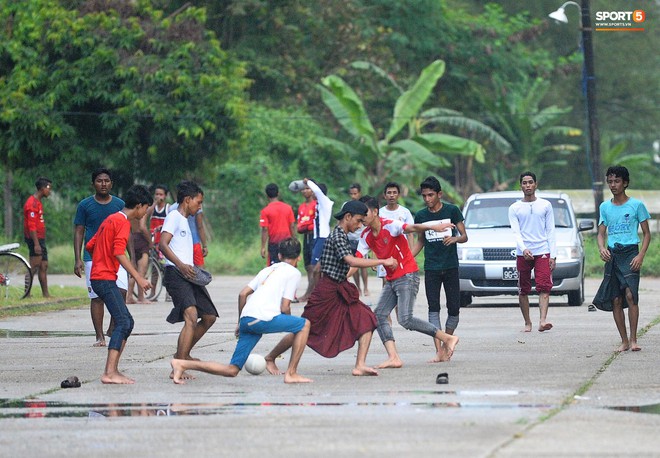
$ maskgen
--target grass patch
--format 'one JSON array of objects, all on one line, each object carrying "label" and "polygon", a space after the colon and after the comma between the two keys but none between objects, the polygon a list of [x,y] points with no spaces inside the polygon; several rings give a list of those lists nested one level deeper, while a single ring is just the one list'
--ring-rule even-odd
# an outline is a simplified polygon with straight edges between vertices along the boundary
[{"label": "grass patch", "polygon": [[22,300],[8,301],[0,297],[0,318],[29,315],[39,312],[54,311],[64,310],[89,305],[89,300],[86,289],[82,287],[64,287],[50,286],[51,298],[42,298],[37,282],[37,292],[33,291],[33,296]]}]

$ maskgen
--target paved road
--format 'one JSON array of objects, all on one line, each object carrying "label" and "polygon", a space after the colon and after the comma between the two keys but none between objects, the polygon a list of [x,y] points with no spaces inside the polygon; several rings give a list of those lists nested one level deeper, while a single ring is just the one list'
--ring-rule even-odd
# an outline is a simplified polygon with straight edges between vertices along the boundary
[{"label": "paved road", "polygon": [[[660,456],[660,326],[660,279],[642,279],[640,328],[647,329],[640,341],[642,352],[615,355],[618,339],[611,314],[566,306],[564,297],[553,299],[549,316],[555,327],[549,332],[522,333],[519,309],[502,305],[515,303],[515,299],[477,299],[476,305],[463,309],[457,334],[462,338],[450,363],[426,364],[432,353],[431,339],[395,326],[394,331],[405,367],[399,370],[383,370],[379,377],[357,378],[350,375],[355,348],[329,361],[306,349],[299,372],[314,379],[313,385],[285,386],[280,377],[242,373],[233,380],[202,374],[186,385],[176,386],[169,379],[169,360],[175,348],[179,327],[164,322],[170,306],[167,302],[131,306],[137,325],[126,349],[120,368],[138,381],[134,386],[104,386],[99,382],[106,351],[90,347],[94,340],[87,308],[0,320],[0,448],[3,456],[189,456],[193,453],[199,456],[405,456],[437,454],[455,457],[561,456]],[[235,344],[236,294],[248,279],[244,277],[215,278],[210,289],[222,316],[193,353],[196,357],[228,362]],[[376,364],[385,359],[385,351],[376,336],[367,362]],[[84,382],[80,389],[59,389],[60,380],[75,374]],[[264,355],[278,339],[267,335],[255,349]],[[426,301],[421,290],[415,312],[418,317],[426,316]],[[51,285],[80,281],[69,277],[51,276]],[[449,373],[449,385],[435,385],[438,372]],[[592,298],[598,283],[587,280],[587,300]],[[377,297],[376,279],[371,277],[372,297]]]}]

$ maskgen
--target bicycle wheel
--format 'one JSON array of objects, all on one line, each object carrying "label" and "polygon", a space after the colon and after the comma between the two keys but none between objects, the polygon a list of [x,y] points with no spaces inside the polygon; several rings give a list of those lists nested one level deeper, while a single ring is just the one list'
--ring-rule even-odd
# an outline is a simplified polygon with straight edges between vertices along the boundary
[{"label": "bicycle wheel", "polygon": [[0,285],[2,297],[6,302],[23,299],[30,294],[32,283],[32,276],[29,264],[23,257],[16,253],[10,252],[0,253]]},{"label": "bicycle wheel", "polygon": [[163,278],[164,276],[160,262],[153,258],[150,258],[147,272],[145,278],[151,282],[152,288],[146,292],[146,298],[150,300],[157,300],[159,296],[163,286]]}]

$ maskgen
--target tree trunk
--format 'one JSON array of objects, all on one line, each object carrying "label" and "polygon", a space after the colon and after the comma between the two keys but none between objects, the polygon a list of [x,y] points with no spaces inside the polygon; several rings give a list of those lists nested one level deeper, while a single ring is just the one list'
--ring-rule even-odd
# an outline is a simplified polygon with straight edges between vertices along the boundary
[{"label": "tree trunk", "polygon": [[5,210],[4,214],[5,230],[5,237],[8,241],[13,239],[13,212],[12,199],[13,177],[12,171],[10,169],[6,169],[4,186],[3,193],[4,206]]}]

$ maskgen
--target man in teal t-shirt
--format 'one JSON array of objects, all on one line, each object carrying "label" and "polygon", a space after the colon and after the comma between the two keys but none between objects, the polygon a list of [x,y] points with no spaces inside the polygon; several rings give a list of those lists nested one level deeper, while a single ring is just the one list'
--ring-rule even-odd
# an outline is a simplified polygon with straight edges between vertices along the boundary
[{"label": "man in teal t-shirt", "polygon": [[[649,227],[650,214],[642,202],[626,195],[626,190],[629,185],[629,172],[624,166],[611,166],[606,173],[606,180],[613,196],[611,200],[603,202],[600,206],[600,215],[597,240],[601,259],[605,262],[604,278],[592,303],[602,310],[611,311],[622,341],[617,351],[637,351],[641,350],[637,343],[637,331],[639,314],[638,299],[640,272],[651,238]],[[627,306],[630,329],[630,337],[627,333],[624,310]],[[638,245],[640,241],[638,231],[641,226],[643,236],[641,250]]]},{"label": "man in teal t-shirt", "polygon": [[[426,296],[429,307],[429,321],[440,329],[440,290],[444,283],[446,303],[448,314],[444,331],[452,335],[459,322],[460,302],[460,295],[458,269],[459,266],[456,243],[464,243],[468,240],[464,224],[464,218],[459,208],[452,204],[441,201],[442,193],[440,183],[436,177],[430,176],[423,181],[420,186],[420,192],[427,208],[415,213],[415,224],[421,224],[431,222],[452,222],[456,228],[440,232],[429,230],[418,236],[412,253],[415,257],[423,248],[425,252],[424,272]],[[436,348],[439,349],[440,342],[436,341]]]}]

